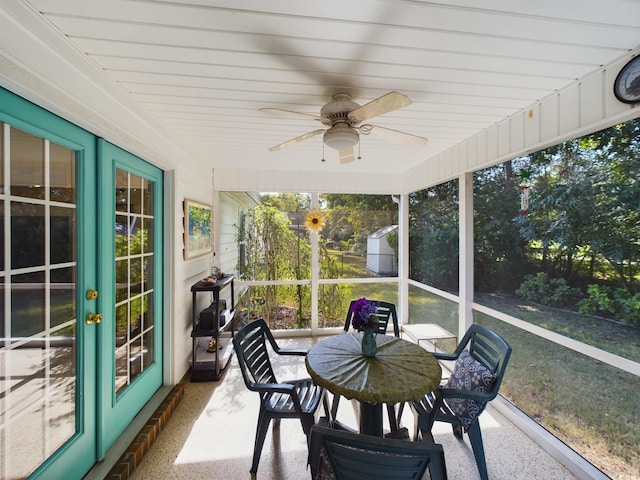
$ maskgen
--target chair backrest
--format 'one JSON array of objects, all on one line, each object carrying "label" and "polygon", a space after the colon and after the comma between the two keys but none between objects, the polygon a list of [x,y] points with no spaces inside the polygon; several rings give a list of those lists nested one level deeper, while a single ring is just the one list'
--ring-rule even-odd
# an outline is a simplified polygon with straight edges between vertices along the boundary
[{"label": "chair backrest", "polygon": [[[398,320],[395,304],[383,301],[374,300],[370,300],[376,307],[376,316],[378,319],[378,328],[377,333],[386,334],[389,321],[391,318],[393,325],[394,336],[399,337],[400,335]],[[351,311],[351,307],[357,300],[353,300],[350,304],[345,321],[344,330],[347,333],[351,327],[351,321],[353,317],[353,313]]]},{"label": "chair backrest", "polygon": [[246,385],[249,389],[254,390],[258,384],[273,383],[277,382],[270,360],[266,342],[267,340],[273,345],[275,341],[264,319],[256,319],[245,326],[235,333],[233,340],[233,344],[238,360],[239,365]]},{"label": "chair backrest", "polygon": [[508,343],[499,335],[486,327],[476,324],[472,324],[461,340],[456,350],[456,354],[467,348],[473,357],[488,368],[496,375],[496,379],[488,393],[494,398],[498,393],[512,350]]},{"label": "chair backrest", "polygon": [[311,468],[312,478],[334,478],[338,480],[349,480],[364,479],[373,480],[392,479],[397,480],[422,479],[428,467],[432,480],[446,480],[447,476],[443,449],[441,445],[425,442],[412,442],[360,434],[314,425],[311,430],[309,445],[309,461]]}]

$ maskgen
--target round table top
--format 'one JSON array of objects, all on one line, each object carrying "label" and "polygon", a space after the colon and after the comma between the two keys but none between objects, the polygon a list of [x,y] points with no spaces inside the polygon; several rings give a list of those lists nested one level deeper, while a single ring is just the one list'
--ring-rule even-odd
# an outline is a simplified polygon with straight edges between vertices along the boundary
[{"label": "round table top", "polygon": [[391,404],[406,401],[418,401],[439,385],[442,373],[441,366],[432,354],[415,344],[392,336],[376,335],[378,350],[375,357],[369,358],[362,355],[361,346],[362,332],[339,334],[320,341],[309,350],[306,359],[306,367],[314,382],[332,392],[350,399],[354,399],[372,404],[383,403]]}]

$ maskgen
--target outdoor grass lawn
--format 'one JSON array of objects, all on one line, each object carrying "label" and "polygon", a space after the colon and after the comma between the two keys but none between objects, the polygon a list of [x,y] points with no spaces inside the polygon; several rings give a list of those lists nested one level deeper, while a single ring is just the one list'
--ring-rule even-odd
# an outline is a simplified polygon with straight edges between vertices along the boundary
[{"label": "outdoor grass lawn", "polygon": [[[378,300],[388,301],[393,303],[397,303],[398,293],[398,288],[396,283],[389,283],[375,282],[377,283],[353,284],[348,285],[350,290],[349,299],[356,299],[362,297]],[[341,264],[340,278],[365,278],[374,277],[377,275],[366,269],[366,256],[352,253],[331,250],[330,253],[333,259]]]},{"label": "outdoor grass lawn", "polygon": [[[474,320],[499,332],[514,349],[500,393],[531,417],[579,452],[595,465],[613,478],[636,475],[640,472],[640,430],[636,414],[640,407],[640,391],[637,377],[554,343],[477,312]],[[534,304],[515,297],[492,295],[479,295],[476,301],[521,319],[635,361],[640,361],[640,329],[607,320]]]},{"label": "outdoor grass lawn", "polygon": [[476,295],[475,302],[495,309],[515,317],[590,345],[594,346],[636,362],[640,362],[640,328],[638,328],[591,315],[586,315],[571,311],[539,305],[514,296],[491,294]]}]

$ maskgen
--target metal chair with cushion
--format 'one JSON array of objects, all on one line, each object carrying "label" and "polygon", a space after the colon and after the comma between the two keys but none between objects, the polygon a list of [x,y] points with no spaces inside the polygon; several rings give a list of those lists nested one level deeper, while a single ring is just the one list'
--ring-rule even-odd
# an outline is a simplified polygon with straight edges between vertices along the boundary
[{"label": "metal chair with cushion", "polygon": [[[400,337],[400,331],[395,304],[388,302],[376,300],[368,300],[377,307],[375,315],[377,319],[378,328],[376,333],[384,335],[387,334],[388,325],[390,320],[392,321],[393,332],[395,337]],[[399,430],[398,420],[399,416],[395,409],[395,405],[387,405],[389,423],[391,432],[395,432]],[[353,317],[352,307],[356,300],[352,300],[347,311],[344,328],[344,332],[348,332],[352,328],[351,324]],[[334,395],[331,409],[332,419],[336,419],[340,396]],[[402,404],[399,410],[402,413]],[[359,331],[363,331],[360,327]]]},{"label": "metal chair with cushion", "polygon": [[233,344],[244,381],[248,389],[260,393],[260,407],[257,425],[251,473],[256,473],[263,445],[270,422],[274,418],[274,429],[278,426],[281,418],[299,418],[307,439],[315,422],[315,413],[322,400],[324,404],[325,414],[329,413],[323,388],[313,383],[311,379],[304,379],[282,382],[277,380],[270,360],[267,341],[277,355],[292,355],[305,356],[307,352],[300,350],[286,350],[279,347],[264,319],[256,319],[241,329],[233,336]]},{"label": "metal chair with cushion", "polygon": [[428,468],[431,480],[447,480],[444,452],[441,445],[424,442],[415,442],[358,434],[341,430],[332,429],[316,424],[311,431],[309,447],[309,459],[312,480],[406,480],[423,479]]},{"label": "metal chair with cushion", "polygon": [[432,440],[431,429],[434,421],[449,422],[452,426],[454,435],[461,439],[464,432],[468,433],[481,479],[488,480],[483,442],[478,417],[484,410],[486,404],[497,396],[512,350],[505,340],[494,332],[483,326],[473,324],[466,333],[453,353],[434,353],[438,360],[455,360],[455,365],[451,376],[445,385],[427,395],[419,402],[412,402],[415,423],[414,440],[425,439]]}]

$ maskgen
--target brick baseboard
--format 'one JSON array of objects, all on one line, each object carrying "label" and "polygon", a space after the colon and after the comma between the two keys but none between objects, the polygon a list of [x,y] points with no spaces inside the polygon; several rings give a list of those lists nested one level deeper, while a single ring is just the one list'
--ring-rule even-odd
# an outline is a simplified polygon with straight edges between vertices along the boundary
[{"label": "brick baseboard", "polygon": [[184,394],[184,388],[181,383],[173,387],[173,388],[154,413],[105,478],[108,480],[125,480],[129,478],[135,469],[141,462],[144,456],[152,445],[156,441],[157,437],[164,428],[175,409],[182,399]]}]

